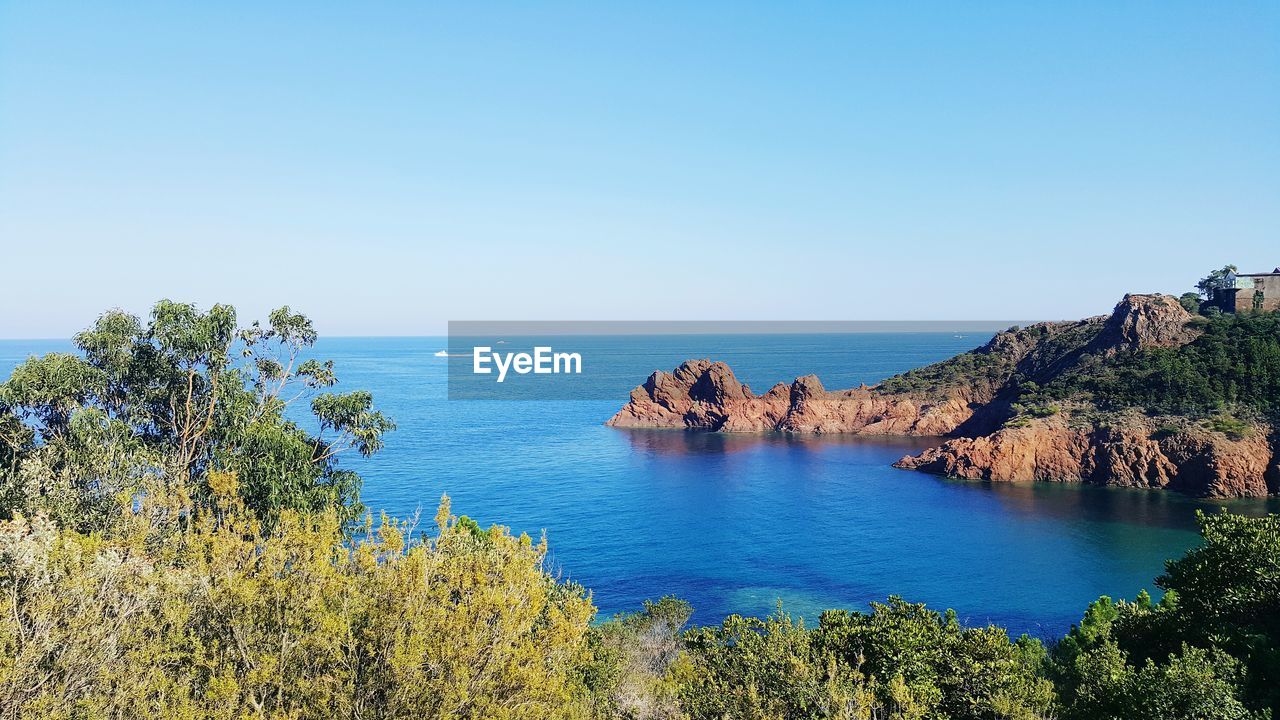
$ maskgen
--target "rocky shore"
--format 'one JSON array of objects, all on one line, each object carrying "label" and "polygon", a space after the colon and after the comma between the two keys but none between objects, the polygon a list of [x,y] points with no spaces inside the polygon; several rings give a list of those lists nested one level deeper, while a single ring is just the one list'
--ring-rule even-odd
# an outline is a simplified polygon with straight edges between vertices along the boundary
[{"label": "rocky shore", "polygon": [[776,385],[758,396],[739,380],[725,363],[690,359],[672,372],[654,372],[606,424],[626,428],[662,428],[709,432],[832,433],[939,437],[940,445],[900,460],[895,466],[953,477],[998,482],[1053,481],[1167,489],[1202,497],[1255,497],[1280,492],[1280,461],[1271,427],[1259,419],[1243,420],[1225,430],[1197,418],[1151,413],[1142,408],[1100,409],[1084,398],[1060,405],[1027,406],[1034,389],[1067,375],[1103,374],[1115,358],[1153,348],[1176,348],[1193,341],[1202,331],[1176,299],[1165,295],[1127,295],[1111,314],[1074,322],[1043,323],[1002,332],[981,348],[889,379],[875,386],[829,391],[812,375]]},{"label": "rocky shore", "polygon": [[872,435],[946,435],[973,416],[974,408],[992,399],[989,392],[976,394],[969,389],[957,389],[929,401],[915,395],[892,395],[867,387],[828,392],[813,374],[795,379],[790,385],[779,383],[760,396],[752,393],[749,387],[739,382],[725,363],[691,359],[670,373],[657,371],[642,385],[633,390],[629,401],[607,424],[615,427],[684,429],[698,431],[733,432],[854,433]]}]

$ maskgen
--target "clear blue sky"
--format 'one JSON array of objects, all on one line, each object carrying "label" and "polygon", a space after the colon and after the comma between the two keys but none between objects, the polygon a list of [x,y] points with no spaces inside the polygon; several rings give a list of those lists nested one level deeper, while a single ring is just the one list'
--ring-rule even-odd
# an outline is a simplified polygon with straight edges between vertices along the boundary
[{"label": "clear blue sky", "polygon": [[1064,318],[1104,312],[1126,291],[1182,291],[1209,268],[1230,261],[1254,271],[1280,266],[1280,2],[610,3],[108,3],[0,2],[0,337],[66,337],[111,305],[143,313],[156,298],[234,303],[246,321],[283,302],[309,313],[328,334],[436,334],[448,319],[913,319]]}]

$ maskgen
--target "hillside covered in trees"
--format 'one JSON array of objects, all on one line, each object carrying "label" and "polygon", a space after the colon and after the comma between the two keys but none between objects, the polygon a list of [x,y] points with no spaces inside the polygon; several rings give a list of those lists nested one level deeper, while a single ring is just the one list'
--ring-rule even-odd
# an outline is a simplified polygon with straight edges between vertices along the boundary
[{"label": "hillside covered in trees", "polygon": [[[0,388],[0,718],[719,718],[1236,719],[1271,717],[1280,698],[1280,518],[1202,517],[1203,545],[1171,563],[1158,581],[1162,599],[1097,600],[1066,637],[1045,642],[990,627],[964,627],[954,615],[893,597],[864,611],[831,610],[809,626],[780,610],[768,618],[727,617],[720,625],[688,628],[689,606],[665,597],[618,618],[597,618],[589,591],[547,571],[547,542],[477,524],[442,501],[432,526],[419,528],[412,519],[370,518],[359,504],[359,478],[339,464],[346,453],[375,454],[394,425],[364,392],[334,393],[334,364],[302,358],[316,336],[306,317],[281,308],[264,324],[237,328],[234,311],[221,305],[209,311],[165,301],[145,320],[112,311],[75,339],[80,351],[29,359]],[[1013,422],[1035,407],[1092,393],[1096,406],[1168,399],[1186,363],[1220,362],[1218,335],[1241,338],[1239,322],[1264,332],[1266,319],[1246,318],[1199,327],[1194,357],[1131,359],[1115,366],[1114,398],[1064,373],[1060,385],[1023,383]],[[1262,379],[1219,376],[1187,396],[1213,418],[1215,398]],[[300,427],[284,411],[307,402],[314,425]],[[1272,361],[1259,346],[1258,368]]]}]

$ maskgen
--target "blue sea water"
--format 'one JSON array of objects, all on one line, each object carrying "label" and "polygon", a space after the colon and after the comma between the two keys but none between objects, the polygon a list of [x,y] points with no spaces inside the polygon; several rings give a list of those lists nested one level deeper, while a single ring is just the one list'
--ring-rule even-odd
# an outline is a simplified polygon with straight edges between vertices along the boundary
[{"label": "blue sea water", "polygon": [[[862,333],[800,336],[694,336],[596,338],[580,342],[610,345],[635,366],[634,377],[615,376],[617,399],[570,401],[447,400],[445,338],[322,338],[315,354],[335,360],[342,390],[367,389],[399,426],[383,452],[368,460],[343,461],[364,476],[363,500],[370,509],[404,517],[420,511],[428,524],[442,493],[451,496],[454,512],[549,538],[551,568],[590,589],[602,615],[639,608],[642,600],[673,593],[693,603],[696,623],[715,623],[729,613],[765,615],[778,605],[812,620],[825,607],[860,608],[894,594],[941,609],[952,608],[969,624],[992,622],[1040,636],[1060,635],[1099,594],[1127,598],[1152,585],[1167,558],[1177,557],[1196,542],[1194,512],[1216,505],[1167,493],[1043,484],[1017,485],[954,481],[891,468],[893,460],[926,447],[929,441],[759,435],[726,436],[607,428],[602,424],[653,369],[670,369],[689,356],[725,359],[756,390],[812,372],[829,388],[850,387],[945,358],[982,343],[986,336],[939,333]],[[28,355],[70,348],[66,341],[0,341],[0,378]],[[1231,509],[1254,514],[1273,508],[1269,501],[1233,501]]]}]

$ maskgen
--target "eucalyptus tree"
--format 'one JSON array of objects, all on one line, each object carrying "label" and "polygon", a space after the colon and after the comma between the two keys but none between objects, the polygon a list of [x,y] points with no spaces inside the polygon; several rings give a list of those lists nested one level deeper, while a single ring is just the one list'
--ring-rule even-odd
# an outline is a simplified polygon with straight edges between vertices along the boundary
[{"label": "eucalyptus tree", "polygon": [[[338,380],[332,362],[307,357],[318,336],[309,318],[284,307],[271,312],[266,323],[237,328],[235,308],[219,304],[203,312],[194,305],[161,300],[146,321],[119,310],[108,311],[74,338],[78,353],[54,353],[27,359],[0,388],[0,514],[43,509],[61,522],[85,528],[101,527],[117,508],[133,502],[140,491],[182,489],[197,503],[207,499],[209,472],[219,470],[238,472],[243,503],[270,525],[282,509],[313,511],[335,506],[349,518],[359,514],[359,475],[338,465],[344,452],[371,455],[383,447],[383,436],[395,425],[376,408],[368,391],[334,392]],[[311,416],[302,425],[291,408],[308,401]]]}]

